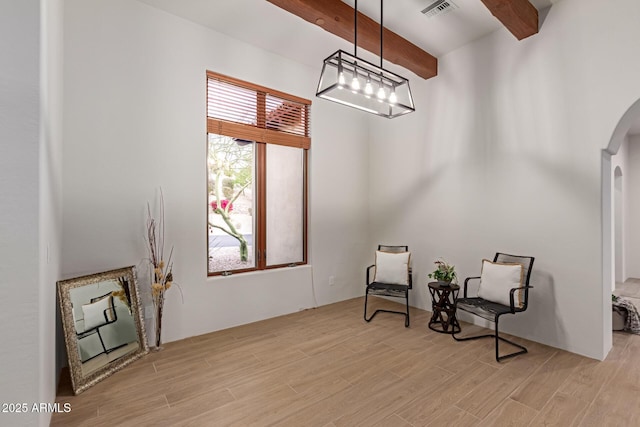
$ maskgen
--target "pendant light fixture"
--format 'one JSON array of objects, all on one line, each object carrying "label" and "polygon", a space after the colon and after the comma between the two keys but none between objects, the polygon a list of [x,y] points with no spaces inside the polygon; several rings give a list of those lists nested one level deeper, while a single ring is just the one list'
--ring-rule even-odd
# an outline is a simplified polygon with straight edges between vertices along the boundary
[{"label": "pendant light fixture", "polygon": [[324,60],[316,96],[335,102],[388,118],[392,118],[415,111],[413,100],[407,79],[383,68],[383,0],[380,1],[380,67],[357,56],[357,29],[358,1],[355,0],[354,17],[354,55],[340,49]]}]

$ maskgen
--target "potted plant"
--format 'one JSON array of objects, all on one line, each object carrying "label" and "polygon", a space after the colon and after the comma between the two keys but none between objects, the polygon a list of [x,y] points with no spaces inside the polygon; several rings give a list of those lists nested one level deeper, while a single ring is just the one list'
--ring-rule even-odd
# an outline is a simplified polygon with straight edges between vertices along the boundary
[{"label": "potted plant", "polygon": [[444,259],[439,259],[434,262],[436,268],[433,272],[428,274],[428,278],[432,278],[441,283],[441,285],[446,286],[450,285],[452,283],[457,284],[457,275],[455,271],[455,266],[448,264]]}]

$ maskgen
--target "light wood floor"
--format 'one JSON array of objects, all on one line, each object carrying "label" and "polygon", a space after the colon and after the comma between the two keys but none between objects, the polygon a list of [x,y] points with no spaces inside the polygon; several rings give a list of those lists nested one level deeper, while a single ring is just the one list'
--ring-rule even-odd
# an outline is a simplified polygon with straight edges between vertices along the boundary
[{"label": "light wood floor", "polygon": [[[152,353],[78,396],[72,396],[68,382],[61,384],[58,401],[71,403],[72,412],[53,414],[52,426],[265,426],[269,425],[334,427],[345,426],[519,426],[640,426],[640,336],[614,332],[614,348],[603,363],[515,337],[528,347],[530,353],[496,363],[491,340],[456,342],[448,335],[435,333],[425,326],[431,313],[412,308],[411,328],[404,328],[402,316],[381,313],[369,324],[362,320],[362,297],[331,305],[167,344],[162,352]],[[478,328],[463,323],[464,333]]]}]

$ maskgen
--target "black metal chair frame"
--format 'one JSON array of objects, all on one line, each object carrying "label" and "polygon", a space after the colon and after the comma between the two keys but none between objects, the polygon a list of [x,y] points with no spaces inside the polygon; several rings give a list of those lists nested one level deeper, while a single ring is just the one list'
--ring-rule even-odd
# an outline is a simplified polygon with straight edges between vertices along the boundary
[{"label": "black metal chair frame", "polygon": [[[377,282],[370,282],[371,278],[370,275],[371,269],[375,267],[375,264],[366,268],[366,289],[364,311],[364,321],[369,322],[380,312],[400,314],[405,316],[405,327],[409,327],[410,323],[409,304],[409,290],[412,289],[412,272],[409,266],[408,285],[389,284]],[[371,295],[392,297],[405,299],[406,312],[381,309],[377,309],[371,316],[367,317],[367,311],[368,297],[371,292]],[[378,251],[382,251],[398,253],[408,252],[408,246],[400,246],[378,245]]]},{"label": "black metal chair frame", "polygon": [[[105,323],[99,325],[87,330],[81,332],[76,334],[78,340],[82,339],[97,333],[99,339],[102,347],[103,348],[103,352],[97,354],[85,360],[80,361],[84,363],[102,354],[108,354],[127,344],[120,345],[116,347],[108,349],[106,347],[100,331],[100,328],[107,325],[115,323],[118,320],[117,315],[115,308],[108,308],[103,311],[103,315],[105,319]],[[109,320],[107,312],[111,311],[113,316],[113,320]]]},{"label": "black metal chair frame", "polygon": [[[464,280],[463,298],[457,299],[456,306],[457,310],[465,311],[495,323],[495,329],[493,334],[485,334],[476,336],[464,337],[456,337],[454,332],[452,335],[456,341],[462,341],[473,340],[483,338],[495,338],[495,357],[498,362],[511,357],[522,354],[527,353],[527,349],[523,346],[500,336],[499,335],[499,322],[500,316],[507,314],[514,314],[523,312],[527,309],[528,303],[528,290],[534,288],[529,283],[530,278],[535,257],[513,255],[497,252],[494,258],[493,262],[521,263],[526,270],[524,284],[523,286],[511,289],[509,297],[510,305],[508,306],[490,301],[477,297],[469,298],[467,294],[468,284],[470,280],[477,280],[481,277],[469,277]],[[501,356],[499,354],[499,342],[502,341],[510,344],[520,349],[520,350]],[[524,290],[523,307],[516,307],[514,304],[514,293],[518,290]]]}]

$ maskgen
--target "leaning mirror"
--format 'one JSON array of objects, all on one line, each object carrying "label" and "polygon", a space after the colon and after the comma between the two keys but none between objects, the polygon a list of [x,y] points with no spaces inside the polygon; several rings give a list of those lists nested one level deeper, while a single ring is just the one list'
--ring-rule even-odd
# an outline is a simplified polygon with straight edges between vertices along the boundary
[{"label": "leaning mirror", "polygon": [[74,393],[78,394],[149,352],[141,310],[135,267],[123,268],[57,282],[58,293],[72,384]]}]

